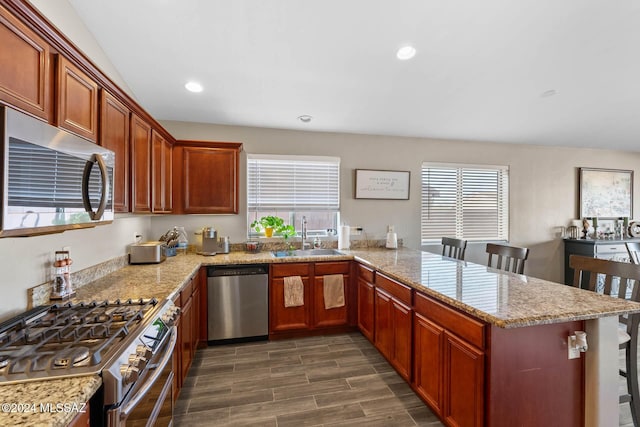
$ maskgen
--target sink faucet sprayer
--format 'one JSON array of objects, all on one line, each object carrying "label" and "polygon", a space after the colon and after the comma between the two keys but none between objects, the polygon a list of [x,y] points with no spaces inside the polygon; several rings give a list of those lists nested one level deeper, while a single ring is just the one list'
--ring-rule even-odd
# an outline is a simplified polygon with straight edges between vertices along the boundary
[{"label": "sink faucet sprayer", "polygon": [[301,249],[304,250],[308,248],[306,247],[311,247],[311,244],[307,242],[307,223],[306,216],[302,216],[301,227]]}]

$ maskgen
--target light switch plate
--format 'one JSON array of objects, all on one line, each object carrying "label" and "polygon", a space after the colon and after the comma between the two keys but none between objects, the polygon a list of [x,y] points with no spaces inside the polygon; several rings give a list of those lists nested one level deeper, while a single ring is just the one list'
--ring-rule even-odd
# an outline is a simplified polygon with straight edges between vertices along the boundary
[{"label": "light switch plate", "polygon": [[575,359],[580,358],[580,352],[578,348],[576,347],[575,342],[575,336],[569,336],[567,341],[568,349],[568,359]]}]

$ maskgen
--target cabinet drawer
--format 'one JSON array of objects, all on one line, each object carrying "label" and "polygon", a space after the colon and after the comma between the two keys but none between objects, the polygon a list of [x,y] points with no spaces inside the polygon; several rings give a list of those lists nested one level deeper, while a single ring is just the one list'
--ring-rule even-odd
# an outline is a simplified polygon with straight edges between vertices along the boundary
[{"label": "cabinet drawer", "polygon": [[485,325],[481,322],[474,319],[452,309],[416,291],[415,298],[415,303],[414,307],[416,312],[437,323],[444,328],[450,331],[472,344],[481,349],[485,349]]},{"label": "cabinet drawer", "polygon": [[596,256],[606,255],[611,254],[622,253],[627,254],[626,245],[617,243],[619,244],[601,244],[595,245],[595,252]]},{"label": "cabinet drawer", "polygon": [[272,265],[272,277],[302,276],[309,276],[310,270],[310,264],[306,263],[288,263],[282,264]]},{"label": "cabinet drawer", "polygon": [[412,303],[412,289],[409,287],[387,277],[381,274],[377,274],[375,277],[375,282],[376,286],[383,289],[396,298],[402,302],[410,306]]},{"label": "cabinet drawer", "polygon": [[331,274],[349,274],[350,268],[350,262],[346,262],[323,262],[315,264],[315,273],[317,276]]},{"label": "cabinet drawer", "polygon": [[375,271],[371,269],[366,267],[361,264],[357,264],[357,271],[358,277],[359,277],[366,281],[370,283],[374,283],[374,279]]},{"label": "cabinet drawer", "polygon": [[184,286],[181,292],[181,296],[183,303],[192,295],[193,291],[193,284],[194,282],[192,278],[189,278],[185,285]]}]

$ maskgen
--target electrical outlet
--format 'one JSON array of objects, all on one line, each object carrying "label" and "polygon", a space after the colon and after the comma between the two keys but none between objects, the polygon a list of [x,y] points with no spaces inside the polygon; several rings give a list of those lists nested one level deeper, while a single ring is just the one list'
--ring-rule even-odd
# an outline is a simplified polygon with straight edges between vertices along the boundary
[{"label": "electrical outlet", "polygon": [[351,226],[350,229],[350,234],[353,235],[361,235],[363,230],[363,228],[361,227]]},{"label": "electrical outlet", "polygon": [[388,225],[388,232],[391,233],[395,232],[395,228],[394,225]]},{"label": "electrical outlet", "polygon": [[142,237],[141,233],[137,232],[134,232],[133,237],[133,242],[136,243],[141,241]]},{"label": "electrical outlet", "polygon": [[578,347],[576,345],[576,339],[575,335],[571,336],[568,336],[567,344],[568,346],[568,359],[575,359],[580,358],[580,351]]}]

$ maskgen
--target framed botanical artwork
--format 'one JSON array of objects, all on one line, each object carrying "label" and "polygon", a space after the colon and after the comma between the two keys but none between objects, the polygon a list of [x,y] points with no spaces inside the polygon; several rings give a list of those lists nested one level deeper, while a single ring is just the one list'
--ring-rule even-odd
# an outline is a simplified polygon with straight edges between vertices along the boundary
[{"label": "framed botanical artwork", "polygon": [[409,200],[409,193],[410,171],[404,171],[372,170],[360,169],[355,169],[355,199],[384,199],[405,200]]},{"label": "framed botanical artwork", "polygon": [[623,217],[632,218],[633,214],[633,170],[602,169],[590,168],[579,168],[579,218],[585,218],[596,217],[604,219],[614,219]]}]

